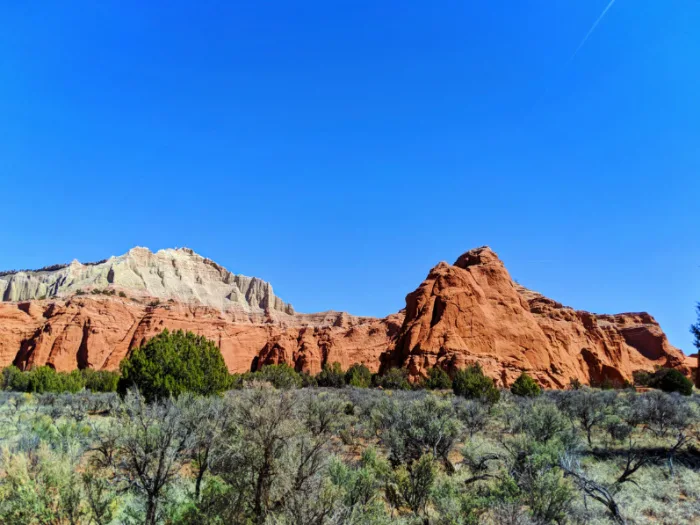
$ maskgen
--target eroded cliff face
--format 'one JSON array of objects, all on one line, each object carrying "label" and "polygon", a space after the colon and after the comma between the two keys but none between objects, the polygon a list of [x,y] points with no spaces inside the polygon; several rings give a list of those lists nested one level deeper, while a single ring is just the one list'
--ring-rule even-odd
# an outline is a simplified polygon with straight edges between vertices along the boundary
[{"label": "eroded cliff face", "polygon": [[671,345],[656,321],[647,313],[633,313],[613,315],[597,315],[572,309],[518,285],[511,278],[501,260],[487,246],[464,253],[453,265],[441,263],[434,268],[418,289],[407,296],[405,320],[398,339],[393,360],[396,365],[407,366],[412,375],[420,375],[436,364],[447,369],[462,368],[473,362],[479,362],[487,374],[500,380],[501,385],[510,385],[522,371],[526,371],[546,387],[565,387],[573,377],[587,383],[609,379],[613,381],[631,380],[634,370],[653,370],[655,365],[677,367],[688,373],[683,353]]},{"label": "eroded cliff face", "polygon": [[4,301],[23,301],[69,297],[77,293],[106,288],[127,293],[131,296],[170,299],[186,303],[196,303],[225,310],[232,307],[252,312],[269,309],[291,314],[294,309],[274,294],[270,284],[258,278],[234,274],[210,260],[205,258],[186,248],[161,250],[153,254],[148,248],[136,247],[125,254],[96,263],[82,264],[77,261],[65,266],[57,265],[47,270],[27,271],[0,274],[0,298]]},{"label": "eroded cliff face", "polygon": [[[225,308],[208,305],[200,299],[205,296],[223,297],[219,289],[236,283],[234,276],[210,261],[205,263],[214,274],[205,280],[198,261],[188,274],[165,250],[168,272],[159,268],[160,263],[146,266],[175,292],[163,291],[160,305],[150,306],[149,290],[162,290],[141,273],[137,294],[129,293],[128,280],[107,279],[107,288],[127,290],[127,297],[96,295],[71,295],[72,285],[63,280],[55,299],[0,302],[0,367],[14,363],[23,368],[47,364],[64,371],[80,368],[115,369],[131,351],[165,328],[189,330],[213,340],[219,347],[230,371],[243,372],[273,363],[288,363],[300,370],[317,374],[325,363],[339,362],[345,368],[355,363],[363,363],[373,371],[392,366],[406,366],[415,380],[436,364],[450,371],[477,362],[502,386],[509,386],[524,369],[547,387],[563,387],[574,377],[583,382],[630,379],[634,370],[653,370],[654,366],[672,366],[689,373],[686,357],[669,343],[656,321],[646,313],[599,315],[574,310],[515,284],[500,260],[489,248],[481,248],[464,253],[453,265],[441,263],[431,270],[425,281],[406,298],[406,309],[382,319],[357,317],[344,313],[297,314],[271,295],[243,292],[244,286],[237,288],[246,300],[235,299],[224,303]],[[177,268],[183,285],[177,284],[177,272],[169,273],[170,268]]]},{"label": "eroded cliff face", "polygon": [[402,316],[396,315],[383,319],[357,317],[337,312],[314,314],[284,314],[270,311],[252,314],[241,309],[220,310],[200,305],[190,305],[174,302],[150,306],[126,298],[102,296],[78,296],[67,300],[0,303],[0,367],[15,364],[23,369],[47,364],[62,372],[85,367],[115,370],[129,352],[166,328],[188,330],[213,340],[219,347],[230,371],[241,373],[268,364],[285,362],[310,373],[318,373],[326,362],[340,362],[345,368],[354,363],[363,363],[374,371],[378,370],[381,354],[392,346],[402,322]]}]

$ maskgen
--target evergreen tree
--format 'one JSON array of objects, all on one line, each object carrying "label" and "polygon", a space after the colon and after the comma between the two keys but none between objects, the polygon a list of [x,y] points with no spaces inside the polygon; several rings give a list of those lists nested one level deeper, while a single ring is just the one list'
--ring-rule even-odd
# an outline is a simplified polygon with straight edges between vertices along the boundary
[{"label": "evergreen tree", "polygon": [[189,332],[178,331],[170,333],[167,329],[150,340],[142,347],[135,350],[129,358],[120,364],[121,376],[118,387],[119,392],[123,394],[129,387],[136,386],[148,401],[176,397],[185,392],[206,395],[222,392],[228,388],[230,383],[230,376],[220,351],[213,342]]}]

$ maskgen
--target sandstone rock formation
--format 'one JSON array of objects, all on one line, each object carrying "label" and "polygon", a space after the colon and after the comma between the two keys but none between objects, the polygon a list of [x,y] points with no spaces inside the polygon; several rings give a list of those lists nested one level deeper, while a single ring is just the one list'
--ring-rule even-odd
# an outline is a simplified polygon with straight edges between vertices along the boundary
[{"label": "sandstone rock formation", "polygon": [[678,367],[688,373],[684,355],[670,344],[656,321],[647,313],[600,315],[574,310],[516,284],[494,252],[485,247],[466,252],[452,265],[441,263],[434,268],[420,287],[406,297],[406,317],[392,358],[393,364],[407,366],[412,375],[420,375],[436,364],[448,369],[463,367],[472,362],[479,362],[487,374],[499,379],[502,385],[510,385],[522,371],[527,371],[542,385],[549,387],[564,387],[572,377],[587,383],[608,380],[621,382],[631,379],[634,370],[653,370],[654,366]]},{"label": "sandstone rock formation", "polygon": [[[270,285],[257,279],[237,276],[188,250],[163,250],[155,254],[139,248],[94,266],[73,265],[50,272],[23,273],[0,277],[6,284],[2,296],[12,300],[0,303],[0,368],[14,363],[23,368],[48,364],[59,370],[82,368],[115,369],[131,350],[165,328],[190,330],[216,341],[231,372],[244,372],[266,364],[284,362],[311,373],[319,372],[324,363],[339,362],[345,368],[361,362],[374,371],[393,366],[406,366],[415,380],[424,374],[434,364],[451,370],[477,361],[500,385],[507,386],[525,369],[545,387],[564,387],[572,377],[585,382],[630,380],[634,370],[653,370],[654,366],[672,366],[689,373],[686,357],[669,343],[659,325],[648,313],[597,315],[574,310],[515,284],[500,260],[488,247],[465,252],[453,265],[441,263],[431,270],[425,281],[406,298],[406,310],[382,319],[357,317],[344,313],[298,314],[272,294]],[[107,287],[125,291],[127,295],[73,295],[92,287]],[[158,296],[162,301],[156,306],[149,298]],[[36,299],[44,294],[52,299]]]},{"label": "sandstone rock formation", "polygon": [[147,248],[137,247],[125,254],[96,263],[82,264],[75,260],[69,265],[51,267],[47,270],[8,272],[0,275],[0,298],[4,301],[24,301],[48,298],[66,297],[97,288],[128,292],[132,296],[171,299],[186,303],[197,303],[225,310],[231,306],[251,311],[270,309],[292,314],[293,308],[274,295],[271,284],[256,278],[233,274],[224,268],[186,248],[161,250],[153,254]]},{"label": "sandstone rock formation", "polygon": [[339,362],[346,368],[357,362],[365,364],[374,371],[378,370],[381,354],[393,344],[402,322],[400,314],[385,319],[363,318],[337,312],[328,312],[319,314],[273,315],[266,313],[251,314],[234,310],[225,312],[211,307],[173,302],[151,306],[124,297],[99,296],[79,296],[63,300],[0,303],[0,368],[13,363],[23,369],[47,364],[62,372],[85,367],[114,370],[130,351],[166,328],[189,330],[213,340],[219,347],[230,371],[245,372],[263,365],[286,362],[313,373],[319,372],[325,362]]}]

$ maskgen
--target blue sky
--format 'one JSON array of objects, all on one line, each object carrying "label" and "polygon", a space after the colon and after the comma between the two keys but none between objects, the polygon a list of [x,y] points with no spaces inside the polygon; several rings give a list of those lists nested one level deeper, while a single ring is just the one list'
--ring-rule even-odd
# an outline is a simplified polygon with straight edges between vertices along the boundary
[{"label": "blue sky", "polygon": [[700,152],[700,3],[692,0],[617,0],[575,58],[570,58],[609,1],[398,2],[153,2],[3,2],[0,12],[0,269],[35,267],[72,260],[97,260],[141,244],[152,249],[186,245],[238,272],[270,280],[278,294],[301,311],[343,310],[362,315],[385,315],[404,307],[404,298],[439,260],[454,261],[463,251],[488,243],[522,284],[577,308],[600,312],[649,311],[659,320],[673,343],[690,353],[695,301],[700,300],[699,194]]}]

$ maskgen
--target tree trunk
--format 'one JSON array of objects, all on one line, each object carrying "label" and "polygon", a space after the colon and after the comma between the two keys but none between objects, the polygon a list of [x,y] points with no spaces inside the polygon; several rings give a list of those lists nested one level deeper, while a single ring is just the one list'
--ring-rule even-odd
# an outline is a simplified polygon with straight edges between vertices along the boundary
[{"label": "tree trunk", "polygon": [[145,525],[156,525],[157,502],[155,498],[149,495],[147,502],[147,507],[146,518]]}]

